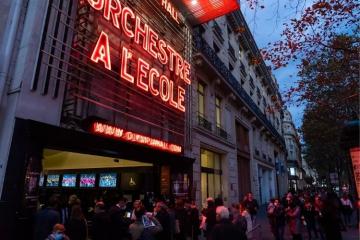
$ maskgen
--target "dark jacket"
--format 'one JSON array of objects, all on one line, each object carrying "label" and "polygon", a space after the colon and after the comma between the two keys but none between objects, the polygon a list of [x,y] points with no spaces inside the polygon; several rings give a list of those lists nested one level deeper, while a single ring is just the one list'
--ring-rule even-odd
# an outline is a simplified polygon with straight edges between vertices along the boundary
[{"label": "dark jacket", "polygon": [[244,204],[246,208],[247,209],[248,209],[251,216],[256,215],[259,208],[259,206],[256,200],[254,199],[251,201],[247,199],[245,201],[244,199]]},{"label": "dark jacket", "polygon": [[244,240],[247,238],[241,232],[239,228],[238,228],[227,219],[224,219],[214,226],[210,235],[210,240]]},{"label": "dark jacket", "polygon": [[156,234],[155,238],[158,240],[167,240],[171,239],[171,222],[169,213],[164,209],[161,209],[156,215],[155,217],[159,222],[161,225],[163,229],[162,231],[157,234]]},{"label": "dark jacket", "polygon": [[130,220],[125,219],[125,213],[126,213],[125,209],[121,209],[121,208],[117,206],[114,206],[110,208],[109,212],[110,222],[111,220],[110,227],[110,239],[114,240],[118,240],[128,236],[128,227],[130,224]]},{"label": "dark jacket", "polygon": [[66,232],[68,236],[71,240],[86,240],[87,238],[87,225],[85,219],[78,219],[70,218],[66,226]]},{"label": "dark jacket", "polygon": [[52,232],[53,226],[58,223],[60,223],[60,215],[58,211],[53,208],[49,207],[44,209],[43,209],[38,212],[35,217],[34,238],[36,240],[43,240],[47,238]]},{"label": "dark jacket", "polygon": [[176,239],[180,240],[184,240],[186,237],[186,212],[185,208],[176,208],[175,211],[175,215],[176,221],[180,222],[179,223],[180,233],[177,233],[176,235]]},{"label": "dark jacket", "polygon": [[216,223],[216,211],[215,207],[210,207],[205,210],[206,221],[206,235],[210,234],[212,230]]},{"label": "dark jacket", "polygon": [[188,208],[190,209],[186,209],[185,223],[184,228],[185,226],[185,235],[186,237],[190,237],[192,239],[197,239],[197,237],[200,233],[200,229],[199,228],[200,224],[199,219],[199,213],[197,209],[195,208]]},{"label": "dark jacket", "polygon": [[95,240],[108,240],[110,236],[110,218],[107,212],[100,212],[95,214],[93,218],[92,231],[92,239]]}]

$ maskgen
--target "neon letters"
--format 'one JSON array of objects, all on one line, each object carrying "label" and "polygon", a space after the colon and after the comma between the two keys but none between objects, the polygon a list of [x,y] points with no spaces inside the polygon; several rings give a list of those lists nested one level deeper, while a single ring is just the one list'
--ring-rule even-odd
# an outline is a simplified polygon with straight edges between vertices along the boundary
[{"label": "neon letters", "polygon": [[[133,42],[139,45],[155,60],[163,65],[167,65],[169,70],[174,73],[175,77],[180,79],[187,84],[191,84],[190,73],[190,64],[165,41],[146,23],[141,18],[128,7],[123,7],[119,0],[87,0],[90,6],[97,11],[102,12],[103,17],[108,21],[116,28],[123,32],[128,38],[133,39]],[[149,63],[144,59],[140,57],[136,59],[128,47],[124,46],[120,49],[121,55],[121,64],[119,72],[120,78],[133,84],[143,91],[148,92],[154,96],[157,96],[172,107],[185,113],[185,89],[177,84],[171,79],[164,75],[160,74],[156,68],[151,68]],[[92,52],[91,60],[97,63],[101,62],[107,70],[112,70],[111,65],[110,47],[107,33],[102,31]],[[135,63],[137,72],[134,74],[129,72],[130,63]],[[172,11],[170,6],[166,0],[161,3]]]},{"label": "neon letters", "polygon": [[124,140],[130,142],[139,143],[137,144],[145,145],[162,150],[175,153],[181,153],[182,149],[182,147],[178,145],[169,143],[158,139],[156,139],[136,133],[117,127],[102,123],[98,122],[94,122],[92,125],[92,130],[91,130],[93,133],[106,136]]}]

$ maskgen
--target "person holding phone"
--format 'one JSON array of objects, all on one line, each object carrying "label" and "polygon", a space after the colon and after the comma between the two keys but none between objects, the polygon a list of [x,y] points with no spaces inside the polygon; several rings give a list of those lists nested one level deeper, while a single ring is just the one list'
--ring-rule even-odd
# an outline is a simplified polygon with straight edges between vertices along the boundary
[{"label": "person holding phone", "polygon": [[118,200],[117,204],[116,204],[110,208],[109,212],[111,229],[110,232],[110,239],[113,240],[117,240],[126,239],[128,236],[127,230],[130,223],[130,218],[131,214],[130,212],[126,212],[126,199],[120,197]]},{"label": "person holding phone", "polygon": [[156,218],[151,215],[146,215],[144,207],[140,207],[134,211],[134,214],[136,218],[134,223],[130,224],[129,228],[129,232],[132,240],[152,240],[157,233],[162,231],[163,229],[161,225]]}]

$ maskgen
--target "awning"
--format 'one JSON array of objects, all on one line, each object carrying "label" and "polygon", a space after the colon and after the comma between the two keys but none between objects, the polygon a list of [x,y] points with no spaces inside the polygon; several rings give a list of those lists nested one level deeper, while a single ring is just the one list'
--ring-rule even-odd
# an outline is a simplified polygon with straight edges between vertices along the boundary
[{"label": "awning", "polygon": [[227,14],[233,11],[241,9],[239,3],[237,0],[173,0],[172,3],[182,12],[184,17],[190,24],[195,25],[201,24],[207,22],[216,18]]}]

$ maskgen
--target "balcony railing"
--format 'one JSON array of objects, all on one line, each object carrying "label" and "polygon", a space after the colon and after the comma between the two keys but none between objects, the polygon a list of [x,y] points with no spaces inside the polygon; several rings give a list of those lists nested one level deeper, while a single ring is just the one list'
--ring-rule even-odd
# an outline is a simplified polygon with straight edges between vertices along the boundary
[{"label": "balcony railing", "polygon": [[281,144],[285,147],[285,143],[283,138],[271,124],[266,118],[266,116],[262,113],[260,109],[242,87],[241,85],[227,68],[214,51],[202,38],[196,29],[195,31],[194,40],[196,49],[200,52],[210,61],[213,66],[230,85],[237,94],[248,106],[274,136],[279,140]]},{"label": "balcony railing", "polygon": [[235,63],[237,59],[235,53],[235,52],[232,46],[230,45],[229,44],[228,52],[231,59],[232,59]]},{"label": "balcony railing", "polygon": [[240,69],[241,73],[243,76],[244,77],[246,78],[247,76],[246,70],[244,65],[241,61]]},{"label": "balcony railing", "polygon": [[204,116],[198,115],[198,124],[199,126],[204,128],[210,131],[212,131],[212,123],[207,120]]},{"label": "balcony railing", "polygon": [[216,126],[216,135],[217,135],[227,140],[229,137],[228,133],[221,127],[220,126]]},{"label": "balcony railing", "polygon": [[222,44],[224,41],[224,39],[222,35],[222,31],[218,24],[214,21],[213,30],[213,31],[215,35],[219,40]]}]

